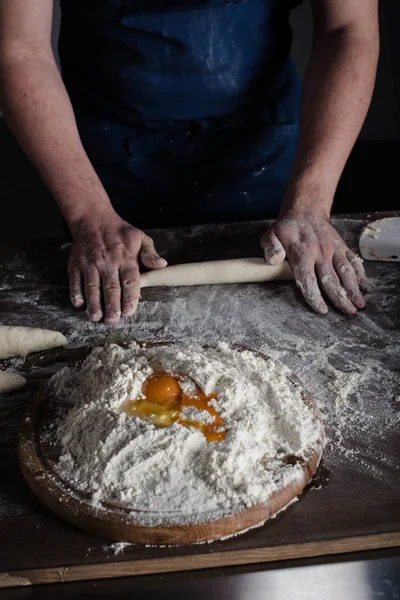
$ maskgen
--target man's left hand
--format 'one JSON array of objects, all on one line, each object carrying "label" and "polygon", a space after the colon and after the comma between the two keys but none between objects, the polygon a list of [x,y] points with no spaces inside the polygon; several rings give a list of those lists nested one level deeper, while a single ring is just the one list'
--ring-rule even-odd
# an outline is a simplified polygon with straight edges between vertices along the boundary
[{"label": "man's left hand", "polygon": [[362,293],[367,290],[367,279],[361,259],[350,251],[341,237],[331,224],[327,216],[308,209],[291,209],[277,219],[262,237],[261,242],[267,264],[274,265],[281,263],[286,257],[293,271],[295,280],[307,303],[318,313],[326,314],[328,309],[322,295],[322,291],[340,311],[347,315],[355,315],[358,309],[364,308],[365,302]]}]

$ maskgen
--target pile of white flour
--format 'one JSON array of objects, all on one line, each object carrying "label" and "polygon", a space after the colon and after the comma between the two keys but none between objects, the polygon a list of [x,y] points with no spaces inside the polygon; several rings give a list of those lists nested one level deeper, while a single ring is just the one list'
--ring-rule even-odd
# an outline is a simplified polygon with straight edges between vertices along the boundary
[{"label": "pile of white flour", "polygon": [[[321,425],[315,414],[303,401],[300,387],[288,380],[286,367],[248,351],[233,349],[223,342],[215,348],[204,348],[195,344],[166,345],[146,348],[133,343],[126,348],[111,344],[96,348],[81,366],[61,369],[52,379],[52,385],[58,397],[73,404],[66,417],[53,428],[55,440],[62,447],[57,469],[60,476],[91,497],[95,507],[103,500],[122,503],[127,507],[149,512],[144,522],[151,524],[201,521],[207,518],[217,518],[266,501],[273,492],[302,476],[301,459],[307,459],[321,443]],[[166,372],[187,374],[206,394],[216,393],[219,400],[212,403],[220,415],[227,433],[224,441],[208,443],[199,429],[185,427],[177,423],[165,428],[158,428],[146,420],[121,412],[122,402],[139,397],[143,383],[152,373],[155,366],[161,366]],[[289,456],[299,458],[290,464],[284,459]]]}]

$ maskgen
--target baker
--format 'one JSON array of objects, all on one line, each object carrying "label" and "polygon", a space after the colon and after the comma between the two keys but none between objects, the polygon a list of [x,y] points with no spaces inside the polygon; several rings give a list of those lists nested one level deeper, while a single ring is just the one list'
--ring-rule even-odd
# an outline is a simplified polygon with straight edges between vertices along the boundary
[{"label": "baker", "polygon": [[56,200],[74,237],[69,263],[71,300],[77,308],[86,304],[89,319],[113,324],[135,312],[140,290],[139,260],[150,270],[164,267],[166,263],[140,228],[183,224],[277,218],[260,240],[268,264],[277,264],[287,257],[304,298],[319,314],[328,311],[321,291],[345,314],[354,314],[364,306],[365,274],[361,264],[330,223],[330,211],[339,178],[364,120],[373,89],[378,53],[377,0],[313,0],[314,41],[302,96],[297,75],[289,55],[291,46],[290,11],[300,0],[61,0],[62,13],[60,55],[63,78],[59,74],[51,47],[53,0],[0,2],[0,44],[1,106],[12,129]]}]

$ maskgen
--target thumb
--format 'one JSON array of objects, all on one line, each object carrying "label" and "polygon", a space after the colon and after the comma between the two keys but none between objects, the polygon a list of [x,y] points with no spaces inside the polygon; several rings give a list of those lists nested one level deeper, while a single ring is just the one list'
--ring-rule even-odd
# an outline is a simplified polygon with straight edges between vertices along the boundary
[{"label": "thumb", "polygon": [[143,233],[140,255],[141,260],[144,265],[145,266],[150,269],[158,269],[163,268],[167,265],[167,261],[163,258],[159,256],[155,248],[152,238]]},{"label": "thumb", "polygon": [[272,228],[269,228],[262,236],[260,242],[263,249],[266,263],[270,265],[277,265],[283,262],[285,258],[286,254],[285,250],[283,246]]}]

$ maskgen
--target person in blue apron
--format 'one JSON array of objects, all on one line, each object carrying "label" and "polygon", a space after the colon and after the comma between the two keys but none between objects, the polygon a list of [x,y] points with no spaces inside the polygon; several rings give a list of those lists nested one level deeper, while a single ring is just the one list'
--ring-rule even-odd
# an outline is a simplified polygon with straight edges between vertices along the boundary
[{"label": "person in blue apron", "polygon": [[[364,306],[365,274],[360,260],[352,254],[329,222],[330,208],[341,171],[362,124],[371,96],[378,52],[377,0],[364,0],[362,12],[358,0],[320,0],[314,3],[314,47],[304,91],[302,115],[300,120],[301,88],[290,54],[292,36],[288,15],[302,0],[60,0],[62,14],[59,48],[63,85],[48,63],[44,74],[26,59],[22,63],[31,70],[21,86],[27,88],[33,104],[15,103],[19,89],[10,75],[6,77],[5,114],[16,134],[58,202],[74,238],[69,265],[71,300],[76,307],[86,303],[89,319],[114,324],[135,311],[139,295],[139,260],[148,268],[163,268],[167,262],[157,255],[152,241],[141,228],[277,218],[275,223],[260,240],[267,263],[276,264],[287,258],[306,301],[321,315],[328,310],[321,291],[345,314],[352,315]],[[39,0],[31,15],[22,0],[15,0],[12,8],[3,8],[3,35],[18,26],[18,38],[44,58],[46,26],[39,19],[49,19],[51,0]]]}]

